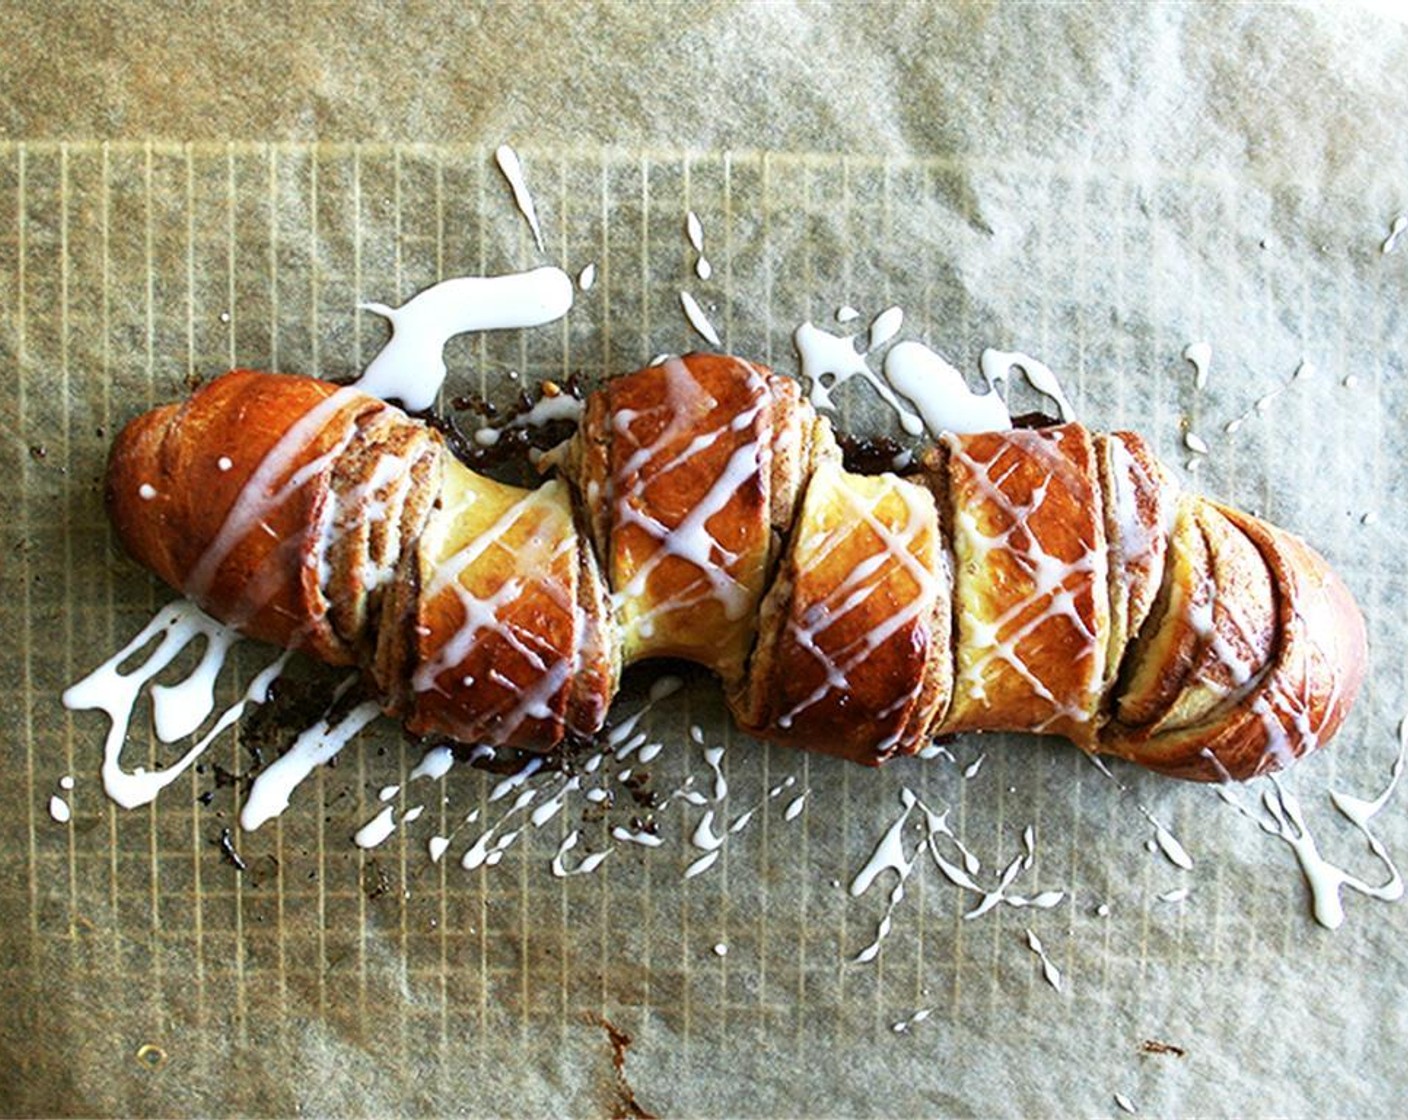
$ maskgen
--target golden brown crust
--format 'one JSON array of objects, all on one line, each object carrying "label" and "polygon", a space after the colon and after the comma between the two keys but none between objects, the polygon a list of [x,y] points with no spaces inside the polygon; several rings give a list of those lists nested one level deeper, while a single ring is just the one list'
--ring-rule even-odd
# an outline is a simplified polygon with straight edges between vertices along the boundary
[{"label": "golden brown crust", "polygon": [[110,456],[107,500],[119,537],[136,558],[218,617],[250,634],[341,664],[361,664],[389,710],[418,732],[539,749],[600,729],[624,663],[653,655],[686,656],[720,673],[739,722],[756,735],[873,764],[920,747],[928,735],[968,730],[1052,731],[1172,775],[1203,780],[1242,779],[1280,767],[1329,740],[1345,718],[1366,671],[1365,626],[1347,590],[1321,557],[1290,533],[1200,498],[1183,498],[1142,440],[1128,432],[1096,437],[1077,425],[946,437],[911,480],[844,472],[830,431],[788,380],[735,358],[692,354],[614,381],[587,401],[582,429],[556,464],[577,490],[552,480],[534,492],[497,484],[452,461],[436,433],[368,395],[301,378],[235,371],[203,387],[187,404],[154,410],[125,428]]},{"label": "golden brown crust", "polygon": [[580,547],[566,485],[554,480],[533,491],[498,484],[454,462],[447,466],[439,509],[423,534],[419,551],[419,593],[415,606],[414,644],[405,722],[412,732],[445,734],[464,742],[544,749],[563,739],[583,632],[578,596]]},{"label": "golden brown crust", "polygon": [[1108,603],[1104,520],[1090,433],[1076,424],[1044,428],[943,437],[948,451],[948,502],[953,535],[956,662],[952,702],[936,734],[976,730],[1031,730],[1062,734],[1084,745],[1094,743],[1107,645]]},{"label": "golden brown crust", "polygon": [[308,651],[331,664],[350,664],[356,659],[352,648],[333,630],[322,582],[322,527],[337,454],[357,438],[360,428],[388,407],[373,397],[308,379],[236,370],[202,386],[189,401],[139,416],[120,433],[109,459],[106,490],[109,513],[120,540],[136,559],[213,615],[257,638]]},{"label": "golden brown crust", "polygon": [[[1342,724],[1362,684],[1367,662],[1367,645],[1363,619],[1344,584],[1320,555],[1294,535],[1237,510],[1207,503],[1257,551],[1270,577],[1275,623],[1274,639],[1262,664],[1241,670],[1252,674],[1241,694],[1203,718],[1154,732],[1121,724],[1110,724],[1100,748],[1171,776],[1202,781],[1244,780],[1278,770],[1328,742]],[[1259,615],[1263,606],[1234,585],[1218,591],[1241,611]],[[1246,646],[1223,659],[1236,662],[1249,656]]]},{"label": "golden brown crust", "polygon": [[734,711],[744,729],[761,737],[877,765],[898,754],[912,753],[922,745],[937,708],[947,700],[949,589],[935,503],[925,488],[892,475],[861,477],[828,462],[816,470],[807,489],[781,572],[763,604],[759,641],[750,664],[746,694],[735,698]]},{"label": "golden brown crust", "polygon": [[790,512],[794,498],[775,492],[775,449],[782,447],[781,481],[795,492],[799,484],[788,466],[798,445],[801,412],[794,383],[771,377],[768,370],[734,357],[690,354],[611,381],[589,402],[575,460],[583,474],[576,480],[593,520],[593,535],[603,556],[627,662],[655,656],[688,658],[712,669],[728,684],[740,679],[752,639],[757,608],[776,553],[775,516]]}]

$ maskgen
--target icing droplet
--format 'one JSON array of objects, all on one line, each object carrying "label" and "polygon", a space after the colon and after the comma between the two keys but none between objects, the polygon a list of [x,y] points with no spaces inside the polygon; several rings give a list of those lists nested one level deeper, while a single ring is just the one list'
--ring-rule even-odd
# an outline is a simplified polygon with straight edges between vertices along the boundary
[{"label": "icing droplet", "polygon": [[356,706],[334,723],[325,716],[298,736],[292,747],[258,775],[250,789],[240,817],[241,828],[250,833],[288,808],[293,790],[317,768],[334,758],[351,738],[380,715],[377,704],[369,701]]},{"label": "icing droplet", "polygon": [[729,948],[725,943],[719,942],[713,947],[713,951],[717,957],[724,957],[728,954]]},{"label": "icing droplet", "polygon": [[688,212],[686,223],[687,235],[697,255],[695,266],[695,272],[699,279],[707,281],[712,276],[712,266],[704,255],[703,229],[699,217],[692,210]]},{"label": "icing droplet", "polygon": [[885,357],[884,370],[885,378],[895,390],[915,405],[929,434],[937,439],[944,431],[963,434],[987,431],[1008,430],[1011,426],[1010,414],[1001,396],[990,388],[987,393],[978,394],[969,389],[961,373],[934,350],[916,341],[904,341],[894,346]]},{"label": "icing droplet", "polygon": [[1064,421],[1075,420],[1075,412],[1054,372],[1042,362],[1024,353],[988,349],[983,351],[980,361],[982,372],[989,385],[994,386],[1004,383],[1013,369],[1019,371],[1033,388],[1050,398],[1057,406],[1060,418]]},{"label": "icing droplet", "polygon": [[898,1021],[892,1024],[892,1030],[897,1034],[907,1033],[916,1025],[928,1019],[933,1012],[934,1008],[923,1008],[916,1011],[906,1019]]},{"label": "icing droplet", "polygon": [[893,339],[900,331],[904,318],[902,309],[892,306],[876,316],[870,326],[867,350],[874,351]]},{"label": "icing droplet", "polygon": [[1386,255],[1393,251],[1401,234],[1408,229],[1408,215],[1399,215],[1392,223],[1389,233],[1381,245],[1381,253]]},{"label": "icing droplet", "polygon": [[689,292],[681,291],[679,295],[680,302],[686,317],[693,329],[712,345],[716,347],[721,346],[721,340],[709,319],[693,296]]},{"label": "icing droplet", "polygon": [[904,431],[912,435],[919,435],[925,429],[922,420],[902,404],[889,384],[883,380],[871,369],[863,355],[857,351],[854,337],[832,334],[806,321],[794,331],[794,345],[800,358],[802,376],[810,381],[808,394],[813,406],[819,409],[834,410],[835,406],[831,398],[831,390],[853,377],[859,376],[870,384],[897,416]]},{"label": "icing droplet", "polygon": [[140,485],[138,492],[141,499],[145,501],[153,500],[157,496],[157,492],[155,488],[149,484],[144,483]]},{"label": "icing droplet", "polygon": [[384,808],[370,821],[357,831],[353,838],[356,845],[364,850],[380,846],[395,830],[396,823],[394,815],[395,807],[389,805]]},{"label": "icing droplet", "polygon": [[1386,806],[1402,775],[1408,750],[1408,718],[1399,725],[1398,748],[1387,784],[1379,796],[1370,801],[1332,790],[1328,794],[1333,805],[1364,837],[1372,854],[1384,867],[1389,877],[1380,884],[1371,884],[1323,859],[1296,797],[1273,775],[1262,792],[1261,803],[1266,815],[1258,815],[1245,808],[1228,786],[1218,786],[1218,795],[1241,814],[1255,821],[1263,832],[1284,841],[1295,854],[1311,893],[1315,920],[1328,929],[1337,929],[1345,919],[1341,894],[1345,888],[1379,901],[1398,901],[1405,891],[1402,876],[1382,841],[1369,830],[1369,822]]},{"label": "icing droplet", "polygon": [[1206,342],[1196,342],[1188,345],[1183,352],[1184,359],[1193,365],[1194,371],[1194,381],[1196,389],[1201,390],[1206,386],[1209,376],[1212,351],[1210,343]]},{"label": "icing droplet", "polygon": [[574,293],[572,280],[557,267],[543,267],[528,272],[486,277],[460,277],[446,280],[420,292],[396,309],[380,303],[363,303],[358,306],[387,318],[392,326],[392,336],[354,386],[362,391],[386,399],[400,400],[411,412],[431,408],[447,373],[443,353],[446,341],[459,334],[484,330],[534,327],[558,320],[571,309]]},{"label": "icing droplet", "polygon": [[1042,943],[1036,935],[1029,928],[1025,931],[1029,949],[1039,957],[1042,967],[1043,975],[1048,984],[1058,992],[1062,990],[1063,977],[1060,971],[1048,956]]},{"label": "icing droplet", "polygon": [[447,746],[437,746],[429,749],[408,776],[408,781],[414,781],[420,778],[440,779],[453,767],[455,759],[453,748]]},{"label": "icing droplet", "polygon": [[67,823],[71,818],[71,809],[67,802],[59,795],[55,794],[50,797],[48,808],[51,817],[58,823]]},{"label": "icing droplet", "polygon": [[595,263],[588,263],[580,272],[578,278],[578,285],[580,290],[584,292],[591,290],[595,283],[596,279],[597,271]]},{"label": "icing droplet", "polygon": [[510,185],[516,205],[528,223],[539,251],[544,252],[544,242],[533,199],[527,185],[520,159],[512,147],[502,144],[496,151],[495,156],[496,162]]}]

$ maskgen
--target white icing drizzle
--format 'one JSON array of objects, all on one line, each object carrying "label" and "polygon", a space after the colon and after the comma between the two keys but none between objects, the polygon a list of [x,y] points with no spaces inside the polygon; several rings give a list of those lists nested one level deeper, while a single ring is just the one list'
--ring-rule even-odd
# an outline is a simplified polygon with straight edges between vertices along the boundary
[{"label": "white icing drizzle", "polygon": [[[110,719],[101,774],[107,796],[126,809],[150,803],[162,790],[187,770],[225,728],[238,721],[248,703],[262,703],[289,658],[286,652],[256,675],[241,698],[219,715],[210,730],[172,766],[150,772],[139,766],[131,772],[122,770],[120,757],[130,726],[134,708],[143,688],[198,638],[206,642],[203,655],[187,677],[177,684],[152,687],[153,712],[164,742],[199,729],[214,709],[214,684],[229,651],[239,639],[233,631],[205,615],[192,602],[181,600],[162,608],[136,637],[98,668],[63,692],[63,704],[71,710],[102,710]],[[143,661],[125,673],[120,669],[130,657],[155,642]]]},{"label": "white icing drizzle", "polygon": [[643,830],[634,830],[621,826],[614,826],[611,831],[612,836],[618,840],[651,848],[656,848],[662,846],[664,842],[660,836]]},{"label": "white icing drizzle", "polygon": [[836,310],[835,317],[837,322],[843,324],[851,322],[858,318],[860,313],[857,309],[849,305],[843,305]]},{"label": "white icing drizzle", "polygon": [[587,854],[574,867],[568,868],[566,861],[566,855],[578,846],[580,839],[579,831],[574,829],[560,843],[550,865],[552,875],[557,878],[565,878],[588,874],[596,870],[612,852],[614,848],[607,848],[601,851]]},{"label": "white icing drizzle", "polygon": [[[521,835],[521,827],[502,833],[498,832],[508,821],[534,800],[538,791],[532,788],[522,788],[512,804],[498,821],[486,829],[462,857],[461,866],[466,870],[474,870],[481,866],[496,866],[507,850]],[[542,759],[534,759],[513,777],[498,784],[489,799],[491,803],[499,799],[528,780],[541,764]],[[478,809],[466,819],[466,824],[472,823],[478,817]]]},{"label": "white icing drizzle", "polygon": [[800,361],[802,376],[809,380],[808,397],[815,408],[835,411],[830,392],[851,377],[859,376],[870,383],[885,402],[896,414],[904,431],[911,435],[919,435],[924,429],[923,421],[901,403],[890,386],[871,369],[864,356],[855,347],[855,336],[831,334],[809,321],[796,328],[793,338]]},{"label": "white icing drizzle", "polygon": [[558,392],[554,394],[543,394],[528,410],[513,417],[500,427],[485,426],[475,431],[474,436],[476,443],[484,447],[496,445],[503,432],[523,428],[533,428],[557,421],[579,422],[585,402],[569,393]]},{"label": "white icing drizzle", "polygon": [[572,280],[560,269],[548,266],[521,273],[484,277],[460,277],[446,280],[420,292],[396,309],[380,303],[364,303],[358,306],[389,319],[393,336],[354,385],[360,391],[386,399],[398,399],[412,412],[431,408],[446,376],[443,349],[450,338],[466,332],[539,326],[562,318],[572,307],[574,294]]},{"label": "white icing drizzle", "polygon": [[712,274],[712,266],[704,254],[704,238],[702,224],[695,212],[691,210],[687,213],[686,226],[688,238],[697,255],[695,266],[695,272],[699,279],[703,281],[709,280]]},{"label": "white icing drizzle", "polygon": [[[1043,891],[1031,897],[1009,893],[1017,878],[1033,866],[1035,853],[1035,831],[1031,825],[1023,831],[1023,851],[1011,860],[1000,874],[997,885],[991,889],[984,889],[972,877],[981,868],[977,860],[958,841],[947,824],[946,814],[936,814],[924,807],[928,823],[927,846],[934,861],[946,878],[955,885],[981,895],[978,905],[963,915],[965,920],[974,920],[1003,903],[1016,908],[1053,909],[1066,898],[1065,891]],[[938,836],[945,836],[958,847],[964,858],[964,866],[960,867],[939,853],[937,842]]]},{"label": "white icing drizzle", "polygon": [[690,863],[683,874],[685,880],[691,879],[709,870],[719,860],[721,853],[718,849],[706,853]]},{"label": "white icing drizzle", "polygon": [[1323,859],[1296,797],[1272,774],[1260,797],[1267,816],[1258,816],[1247,809],[1225,784],[1218,787],[1219,796],[1243,815],[1254,821],[1262,831],[1285,842],[1295,854],[1311,894],[1313,914],[1317,922],[1329,929],[1338,929],[1345,919],[1341,892],[1347,888],[1379,901],[1397,902],[1404,894],[1403,876],[1381,840],[1370,831],[1369,822],[1387,805],[1403,772],[1408,745],[1408,718],[1399,725],[1398,748],[1385,789],[1371,801],[1332,790],[1328,794],[1333,805],[1364,837],[1371,853],[1384,866],[1389,878],[1374,885]]},{"label": "white icing drizzle", "polygon": [[720,942],[715,944],[713,947],[713,951],[715,955],[722,958],[728,955],[729,947],[724,943]]},{"label": "white icing drizzle", "polygon": [[679,300],[687,320],[694,330],[713,346],[718,347],[722,345],[718,334],[708,317],[693,295],[686,291],[679,291]]},{"label": "white icing drizzle", "polygon": [[597,270],[595,263],[588,263],[580,272],[578,276],[578,286],[581,291],[585,292],[591,290],[596,282]]},{"label": "white icing drizzle", "polygon": [[892,1024],[893,1032],[899,1034],[907,1033],[916,1025],[926,1020],[932,1015],[934,1008],[920,1008],[906,1018]]},{"label": "white icing drizzle", "polygon": [[1206,386],[1211,366],[1212,350],[1211,344],[1206,341],[1191,343],[1185,347],[1182,354],[1183,358],[1193,366],[1195,389],[1200,390]]},{"label": "white icing drizzle", "polygon": [[[520,789],[540,770],[545,761],[540,755],[529,759],[520,770],[498,782],[492,789],[488,798],[490,803],[499,801],[515,790]],[[520,799],[526,794],[529,801],[536,794],[535,790],[528,789],[519,794]]]},{"label": "white icing drizzle", "polygon": [[986,754],[980,754],[976,759],[963,770],[963,777],[966,779],[972,779],[978,774],[986,758]]},{"label": "white icing drizzle", "polygon": [[[1018,877],[1033,866],[1035,855],[1035,829],[1030,825],[1023,831],[1023,850],[1003,870],[995,887],[984,889],[971,877],[980,870],[980,863],[953,833],[947,822],[947,813],[934,812],[906,787],[900,792],[903,812],[878,841],[869,860],[853,880],[849,889],[853,898],[862,895],[886,872],[894,872],[897,880],[877,929],[876,939],[853,959],[853,963],[865,963],[875,959],[882,943],[891,931],[894,912],[905,896],[905,884],[917,865],[920,855],[927,851],[937,868],[953,885],[980,895],[980,900],[975,907],[963,915],[965,920],[974,920],[1002,903],[1015,908],[1053,909],[1066,899],[1065,891],[1048,890],[1029,897],[1010,892]],[[922,837],[911,855],[906,853],[902,836],[912,813],[918,807],[925,821]],[[961,864],[946,857],[937,846],[939,836],[947,837],[960,853]]]},{"label": "white icing drizzle", "polygon": [[1132,1114],[1136,1114],[1138,1110],[1136,1106],[1128,1096],[1118,1091],[1112,1095],[1117,1106],[1126,1113]]},{"label": "white icing drizzle", "polygon": [[784,820],[790,822],[796,819],[803,812],[810,790],[805,790],[794,798],[788,805],[784,812]]},{"label": "white icing drizzle", "polygon": [[1184,433],[1183,442],[1188,449],[1196,454],[1207,455],[1210,450],[1209,446],[1205,440],[1194,432],[1190,430]]},{"label": "white icing drizzle", "polygon": [[706,852],[715,852],[724,845],[725,839],[714,832],[712,828],[715,810],[711,808],[706,811],[701,818],[691,838],[691,843],[697,848]]},{"label": "white icing drizzle", "polygon": [[[330,723],[327,714],[299,735],[291,748],[258,774],[250,788],[240,816],[241,828],[250,833],[288,808],[292,793],[317,767],[325,764],[338,754],[348,741],[380,714],[375,702],[365,701],[352,708],[335,723]],[[350,684],[354,678],[349,678],[337,692],[334,702]]]},{"label": "white icing drizzle", "polygon": [[1075,412],[1054,372],[1042,362],[1024,353],[985,349],[981,355],[980,362],[984,378],[992,386],[1005,383],[1012,369],[1019,370],[1033,388],[1050,398],[1058,407],[1060,419],[1070,421],[1075,419]]},{"label": "white icing drizzle", "polygon": [[540,828],[559,813],[565,806],[573,793],[580,789],[582,779],[577,775],[573,775],[553,794],[546,800],[534,808],[529,818],[533,828]]},{"label": "white icing drizzle", "polygon": [[905,885],[917,862],[923,845],[917,847],[912,855],[905,855],[902,836],[911,813],[919,801],[908,788],[901,790],[902,813],[881,837],[869,860],[851,882],[849,890],[853,899],[862,896],[882,874],[888,871],[895,874],[896,882],[890,893],[884,913],[877,927],[875,939],[853,959],[853,963],[867,963],[875,959],[884,940],[891,933],[894,911],[905,896]]},{"label": "white icing drizzle", "polygon": [[1037,955],[1041,962],[1043,976],[1047,983],[1058,992],[1062,990],[1063,979],[1060,971],[1050,959],[1046,952],[1042,942],[1031,929],[1027,928],[1025,932],[1028,946],[1033,953]]},{"label": "white icing drizzle", "polygon": [[396,830],[395,806],[387,805],[369,821],[358,830],[353,838],[355,845],[365,850],[377,847],[392,835]]},{"label": "white icing drizzle", "polygon": [[722,771],[721,764],[725,749],[721,746],[715,746],[706,749],[704,753],[705,760],[714,772],[714,786],[713,797],[716,802],[724,800],[728,793],[728,782]]},{"label": "white icing drizzle", "polygon": [[496,163],[510,185],[515,203],[530,227],[539,252],[545,251],[544,242],[533,199],[528,187],[520,159],[512,147],[506,144],[498,147],[495,153]]},{"label": "white icing drizzle", "polygon": [[899,332],[903,324],[904,315],[902,309],[896,306],[892,306],[877,314],[870,324],[867,346],[867,352],[873,352],[892,340]]},{"label": "white icing drizzle", "polygon": [[150,501],[154,499],[158,496],[158,492],[154,487],[147,483],[142,483],[137,490],[140,498],[145,501]]},{"label": "white icing drizzle", "polygon": [[72,815],[71,809],[67,801],[60,794],[52,794],[49,800],[48,807],[49,813],[53,820],[61,824],[69,822]]},{"label": "white icing drizzle", "polygon": [[1140,805],[1139,810],[1154,828],[1155,832],[1153,840],[1156,849],[1162,852],[1167,859],[1176,866],[1184,870],[1192,870],[1194,866],[1193,860],[1184,847],[1170,831],[1144,806]]},{"label": "white icing drizzle", "polygon": [[378,800],[383,802],[391,800],[400,790],[401,786],[397,784],[393,784],[382,787],[378,794]]},{"label": "white icing drizzle", "polygon": [[427,778],[433,781],[444,777],[454,765],[455,757],[453,749],[448,746],[436,746],[427,750],[408,776],[408,781],[414,781],[420,778]]},{"label": "white icing drizzle", "polygon": [[1380,247],[1381,254],[1386,255],[1393,251],[1400,237],[1408,227],[1408,215],[1399,215],[1394,220],[1386,237]]},{"label": "white icing drizzle", "polygon": [[1259,397],[1250,407],[1224,425],[1224,431],[1229,434],[1235,433],[1250,419],[1255,416],[1265,416],[1272,402],[1299,380],[1308,378],[1314,374],[1314,366],[1307,361],[1302,360],[1290,378],[1285,382]]},{"label": "white icing drizzle", "polygon": [[907,340],[893,346],[884,359],[884,377],[895,390],[915,405],[929,434],[936,438],[945,431],[962,434],[1011,429],[1011,419],[1006,403],[990,384],[988,393],[979,394],[971,391],[961,373],[939,354],[920,342]]},{"label": "white icing drizzle", "polygon": [[430,837],[427,843],[428,853],[432,863],[439,863],[450,846],[450,838],[438,835]]},{"label": "white icing drizzle", "polygon": [[1191,889],[1185,886],[1164,891],[1158,895],[1159,900],[1166,903],[1178,903],[1187,899],[1191,893]]}]

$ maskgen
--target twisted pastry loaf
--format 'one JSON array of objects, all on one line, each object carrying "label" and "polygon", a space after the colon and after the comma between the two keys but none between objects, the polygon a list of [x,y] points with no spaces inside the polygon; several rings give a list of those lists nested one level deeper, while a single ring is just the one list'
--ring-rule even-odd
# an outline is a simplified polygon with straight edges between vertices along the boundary
[{"label": "twisted pastry loaf", "polygon": [[234,371],[201,388],[190,401],[141,415],[120,434],[109,463],[107,502],[120,539],[138,560],[214,615],[255,637],[363,669],[388,711],[417,733],[539,750],[601,729],[623,665],[658,655],[691,659],[719,675],[739,725],[759,737],[877,765],[951,732],[1009,730],[1062,734],[1087,750],[1119,755],[1168,774],[1200,780],[1243,779],[1282,767],[1331,738],[1349,710],[1365,672],[1365,628],[1351,596],[1322,558],[1290,533],[1179,489],[1136,434],[1094,434],[1075,424],[942,438],[906,477],[846,472],[828,424],[799,395],[796,383],[738,358],[695,354],[613,380],[588,399],[578,435],[550,458],[559,475],[531,492],[476,475],[452,456],[437,432],[361,391],[290,376]]}]

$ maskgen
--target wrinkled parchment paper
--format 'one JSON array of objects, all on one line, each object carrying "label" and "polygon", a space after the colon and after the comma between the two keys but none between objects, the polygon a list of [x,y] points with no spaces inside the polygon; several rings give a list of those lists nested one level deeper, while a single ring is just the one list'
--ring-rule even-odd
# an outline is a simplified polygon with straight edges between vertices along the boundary
[{"label": "wrinkled parchment paper", "polygon": [[[1240,7],[582,6],[416,9],[393,15],[213,8],[186,17],[139,5],[0,11],[0,408],[5,424],[0,571],[0,1110],[7,1114],[626,1114],[632,1106],[662,1115],[1118,1114],[1116,1094],[1143,1114],[1391,1114],[1404,1087],[1406,910],[1349,894],[1338,932],[1316,926],[1291,849],[1205,789],[1115,766],[1113,782],[1066,744],[1000,736],[960,740],[946,758],[870,771],[749,742],[730,732],[715,685],[699,674],[647,716],[655,789],[713,780],[687,728],[726,745],[727,819],[762,804],[709,873],[683,881],[697,810],[678,802],[660,817],[667,843],[653,851],[622,844],[597,873],[561,882],[546,864],[570,828],[604,842],[577,804],[476,873],[455,863],[473,828],[434,866],[423,844],[484,802],[494,779],[462,766],[428,794],[426,818],[365,855],[349,839],[419,754],[379,723],[301,791],[283,819],[237,841],[248,869],[238,874],[216,846],[237,802],[207,774],[176,782],[151,809],[123,813],[105,801],[97,778],[104,720],[62,710],[58,692],[122,644],[169,595],[117,551],[104,524],[100,480],[108,440],[128,417],[235,363],[338,377],[358,371],[386,336],[358,300],[398,301],[443,276],[595,262],[599,278],[562,325],[453,342],[447,390],[511,399],[517,384],[579,372],[591,380],[700,343],[679,312],[678,292],[696,295],[730,349],[796,371],[790,333],[807,317],[832,328],[837,307],[905,309],[903,336],[927,340],[973,376],[983,347],[1030,351],[1058,371],[1087,424],[1141,429],[1188,482],[1302,532],[1334,561],[1366,609],[1374,670],[1337,744],[1286,778],[1326,856],[1375,882],[1383,872],[1326,798],[1331,787],[1370,798],[1385,786],[1405,706],[1405,289],[1408,249],[1380,250],[1407,197],[1408,35],[1402,25],[1351,9]],[[977,899],[920,862],[875,963],[850,963],[874,938],[893,879],[852,900],[845,890],[899,810],[906,786],[948,817],[991,883],[1034,827],[1035,855],[1018,888],[1067,892],[1053,910],[1002,906],[965,921]],[[521,152],[548,244],[539,256],[491,158],[504,140]],[[892,416],[857,383],[840,392],[844,428],[893,433]],[[1375,823],[1390,852],[1408,854],[1402,790]],[[714,278],[700,282],[683,228],[687,210],[700,215]],[[1305,363],[1314,367],[1231,436],[1222,429]],[[246,646],[220,688],[231,699],[268,655]],[[1192,854],[1187,872],[1155,850],[1150,813]],[[53,822],[46,807],[61,775],[74,775],[72,824]],[[237,735],[215,746],[211,760],[240,773],[250,759]],[[1212,372],[1200,392],[1182,350],[1208,341]],[[620,711],[638,709],[653,671],[630,677]],[[1187,429],[1212,446],[1201,466],[1185,470]],[[1060,991],[1045,979],[1029,931],[1062,975]],[[789,822],[783,808],[805,789],[806,811]],[[135,735],[128,764],[153,748]]]}]

